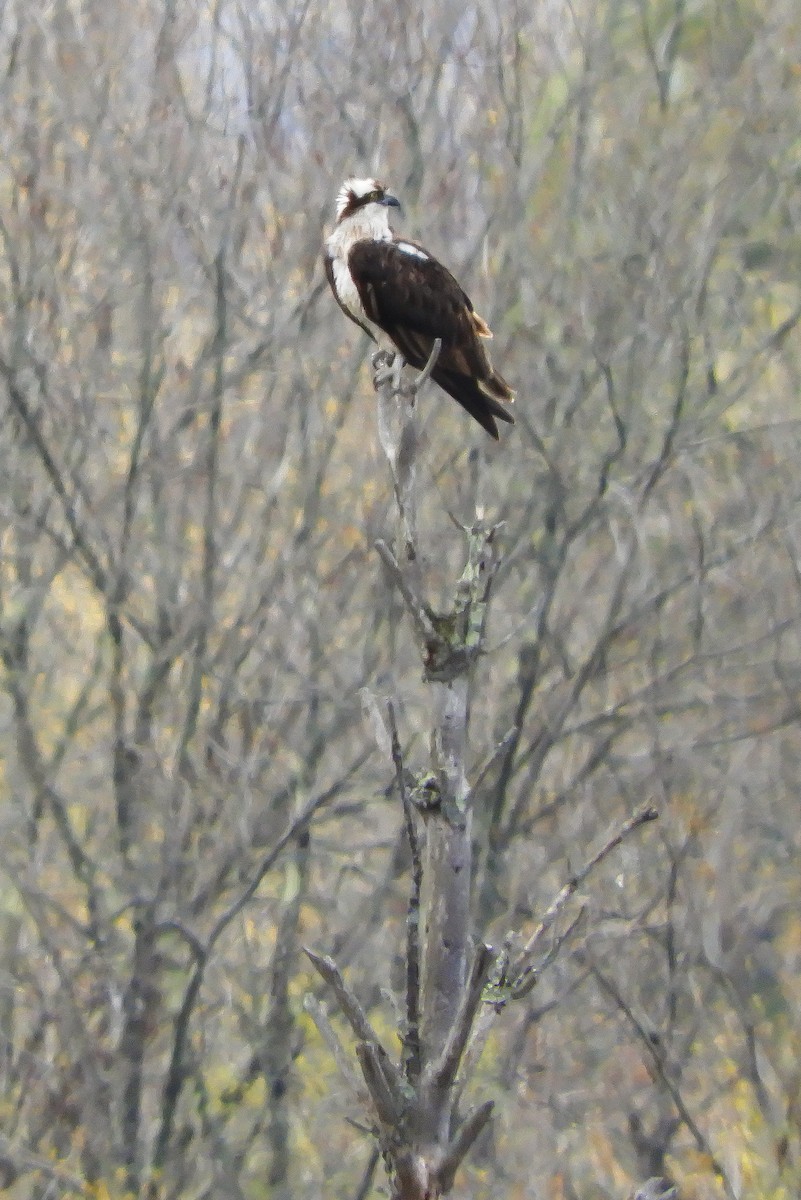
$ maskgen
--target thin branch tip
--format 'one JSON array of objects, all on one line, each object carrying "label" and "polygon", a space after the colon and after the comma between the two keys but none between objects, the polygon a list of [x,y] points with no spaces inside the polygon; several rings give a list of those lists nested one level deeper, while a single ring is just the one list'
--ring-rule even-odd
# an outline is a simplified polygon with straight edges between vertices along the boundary
[{"label": "thin branch tip", "polygon": [[441,352],[442,346],[442,339],[438,337],[434,341],[429,358],[420,374],[414,382],[413,389],[415,393],[421,389],[431,375],[435,367]]},{"label": "thin branch tip", "polygon": [[470,1112],[452,1139],[437,1172],[438,1180],[443,1194],[451,1189],[457,1169],[475,1141],[492,1117],[495,1105],[493,1100],[488,1100],[479,1105]]},{"label": "thin branch tip", "polygon": [[303,952],[309,959],[316,968],[320,971],[325,970],[326,966],[333,966],[332,960],[328,959],[323,955],[318,954],[309,947],[304,945],[302,948]]}]

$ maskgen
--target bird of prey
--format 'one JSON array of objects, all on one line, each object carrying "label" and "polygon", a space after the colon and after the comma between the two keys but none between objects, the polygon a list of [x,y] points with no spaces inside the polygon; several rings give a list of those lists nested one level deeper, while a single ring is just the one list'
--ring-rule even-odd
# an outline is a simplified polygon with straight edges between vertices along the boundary
[{"label": "bird of prey", "polygon": [[498,439],[497,419],[513,424],[515,420],[501,402],[514,400],[514,393],[490,362],[481,340],[493,335],[453,275],[420,245],[395,234],[389,224],[389,209],[399,207],[399,201],[373,178],[347,178],[336,199],[337,224],[325,243],[324,258],[327,276],[337,302],[349,318],[362,327],[380,346],[419,370],[427,364],[438,337],[442,347],[431,374],[435,382],[461,405],[493,438]]}]

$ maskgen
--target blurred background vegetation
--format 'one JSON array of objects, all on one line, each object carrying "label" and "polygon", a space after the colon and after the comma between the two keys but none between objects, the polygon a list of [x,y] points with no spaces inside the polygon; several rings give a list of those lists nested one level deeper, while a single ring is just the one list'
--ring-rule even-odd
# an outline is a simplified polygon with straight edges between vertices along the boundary
[{"label": "blurred background vegetation", "polygon": [[404,200],[403,227],[451,266],[495,331],[494,360],[518,390],[517,423],[495,447],[435,388],[423,394],[422,530],[430,576],[446,590],[461,566],[451,518],[503,520],[503,560],[471,723],[477,823],[476,926],[490,942],[527,929],[613,823],[651,799],[663,818],[607,861],[586,890],[579,930],[531,994],[494,1022],[477,1084],[498,1112],[456,1185],[465,1199],[612,1200],[649,1175],[668,1174],[695,1200],[722,1196],[716,1161],[736,1197],[789,1200],[801,1191],[801,961],[799,790],[801,691],[801,333],[801,17],[796,0],[424,0],[414,6],[387,0],[58,1],[43,7],[10,0],[0,8],[0,756],[0,1190],[10,1197],[348,1198],[381,1193],[357,1111],[303,1004],[322,989],[299,946],[332,950],[381,1031],[391,1030],[408,886],[402,819],[370,714],[393,698],[410,765],[425,761],[426,702],[413,641],[371,544],[391,528],[391,489],[376,437],[366,340],[343,320],[324,284],[319,248],[343,177],[374,172]]}]

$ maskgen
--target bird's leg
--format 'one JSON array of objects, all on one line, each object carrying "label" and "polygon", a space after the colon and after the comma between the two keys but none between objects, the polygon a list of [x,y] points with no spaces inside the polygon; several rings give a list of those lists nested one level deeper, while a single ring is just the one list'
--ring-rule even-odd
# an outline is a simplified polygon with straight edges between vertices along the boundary
[{"label": "bird's leg", "polygon": [[372,355],[373,377],[373,385],[377,389],[390,380],[392,384],[392,391],[396,393],[402,391],[401,380],[405,361],[399,353],[385,350],[380,350]]}]

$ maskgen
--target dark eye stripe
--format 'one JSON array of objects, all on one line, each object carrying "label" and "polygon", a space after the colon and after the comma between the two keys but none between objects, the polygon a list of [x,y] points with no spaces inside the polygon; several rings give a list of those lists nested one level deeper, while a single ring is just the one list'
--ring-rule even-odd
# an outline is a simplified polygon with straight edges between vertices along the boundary
[{"label": "dark eye stripe", "polygon": [[368,203],[381,199],[383,192],[376,190],[361,197],[352,196],[351,202],[349,207],[352,211],[367,204]]}]

